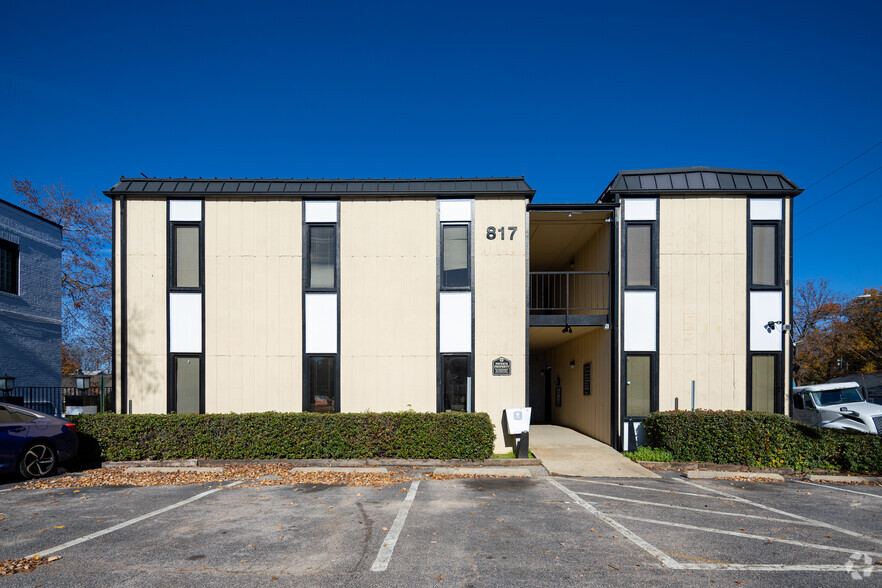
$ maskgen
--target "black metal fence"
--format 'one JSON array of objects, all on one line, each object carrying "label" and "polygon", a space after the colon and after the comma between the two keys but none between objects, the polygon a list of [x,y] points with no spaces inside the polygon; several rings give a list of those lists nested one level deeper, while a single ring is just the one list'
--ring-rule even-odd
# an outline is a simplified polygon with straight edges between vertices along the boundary
[{"label": "black metal fence", "polygon": [[609,276],[607,272],[530,272],[530,312],[541,314],[591,314],[597,312],[608,312],[609,304]]},{"label": "black metal fence", "polygon": [[16,387],[5,396],[0,395],[0,400],[56,416],[61,416],[65,414],[101,412],[113,412],[115,404],[112,385],[102,388],[97,386],[86,390],[81,390],[75,387]]}]

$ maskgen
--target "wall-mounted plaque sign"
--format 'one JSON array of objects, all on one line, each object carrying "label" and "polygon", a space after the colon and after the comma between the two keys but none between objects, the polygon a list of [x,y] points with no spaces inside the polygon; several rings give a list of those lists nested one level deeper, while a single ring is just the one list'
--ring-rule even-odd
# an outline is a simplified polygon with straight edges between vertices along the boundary
[{"label": "wall-mounted plaque sign", "polygon": [[500,357],[492,361],[492,372],[494,376],[511,376],[511,361],[503,357]]}]

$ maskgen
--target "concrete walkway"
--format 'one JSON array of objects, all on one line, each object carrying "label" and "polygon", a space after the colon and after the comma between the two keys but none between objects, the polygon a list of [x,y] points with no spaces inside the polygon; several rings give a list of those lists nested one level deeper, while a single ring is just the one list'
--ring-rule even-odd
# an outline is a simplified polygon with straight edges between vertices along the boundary
[{"label": "concrete walkway", "polygon": [[585,477],[631,477],[658,478],[659,476],[627,458],[612,448],[601,442],[568,428],[554,425],[531,425],[529,446],[534,455],[542,460],[543,466],[552,474]]}]

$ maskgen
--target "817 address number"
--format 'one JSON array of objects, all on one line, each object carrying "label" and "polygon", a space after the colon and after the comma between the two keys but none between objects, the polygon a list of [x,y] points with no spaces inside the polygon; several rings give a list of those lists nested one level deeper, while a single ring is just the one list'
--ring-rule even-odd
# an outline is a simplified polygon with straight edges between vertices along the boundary
[{"label": "817 address number", "polygon": [[488,226],[487,228],[486,237],[489,240],[495,240],[499,236],[500,240],[505,240],[506,236],[506,229],[508,230],[509,240],[513,240],[518,228],[517,226],[501,227]]}]

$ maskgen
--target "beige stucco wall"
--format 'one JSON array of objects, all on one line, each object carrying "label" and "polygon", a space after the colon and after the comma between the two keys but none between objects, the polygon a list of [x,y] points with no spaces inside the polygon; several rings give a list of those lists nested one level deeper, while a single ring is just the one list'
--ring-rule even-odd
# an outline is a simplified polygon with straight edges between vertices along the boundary
[{"label": "beige stucco wall", "polygon": [[659,410],[673,410],[675,398],[679,398],[679,409],[690,408],[691,380],[696,382],[696,408],[744,409],[746,400],[747,250],[747,199],[743,197],[665,197],[660,200],[659,236]]},{"label": "beige stucco wall", "polygon": [[415,410],[434,412],[436,408],[436,301],[437,235],[436,202],[432,199],[383,199],[379,200],[343,200],[340,207],[341,401],[341,410],[346,412]]},{"label": "beige stucco wall", "polygon": [[[612,443],[610,432],[611,422],[610,366],[611,356],[611,341],[610,332],[602,327],[591,327],[581,334],[582,328],[576,328],[573,338],[552,350],[552,405],[554,405],[557,378],[560,378],[561,396],[561,407],[553,406],[553,423],[569,427],[586,434],[605,443]],[[591,394],[586,396],[583,392],[583,363],[591,363]],[[571,368],[570,361],[575,361],[575,366]]]},{"label": "beige stucco wall", "polygon": [[[504,408],[524,407],[526,403],[526,257],[527,239],[526,200],[522,198],[476,198],[474,207],[475,307],[475,383],[475,411],[488,413],[496,428],[496,450],[500,452],[506,449],[501,426]],[[511,361],[511,376],[492,376],[492,360],[503,356]],[[506,227],[506,240],[485,238],[487,226]],[[509,239],[509,226],[519,227],[513,239]]]},{"label": "beige stucco wall", "polygon": [[126,198],[127,293],[127,374],[128,396],[132,413],[166,413],[167,404],[167,330],[166,307],[167,283],[166,274],[167,260],[166,256],[167,210],[165,200]]},{"label": "beige stucco wall", "polygon": [[302,410],[302,300],[302,203],[298,200],[248,198],[244,199],[206,199],[205,206],[205,383],[206,413],[230,412],[297,411]]}]

